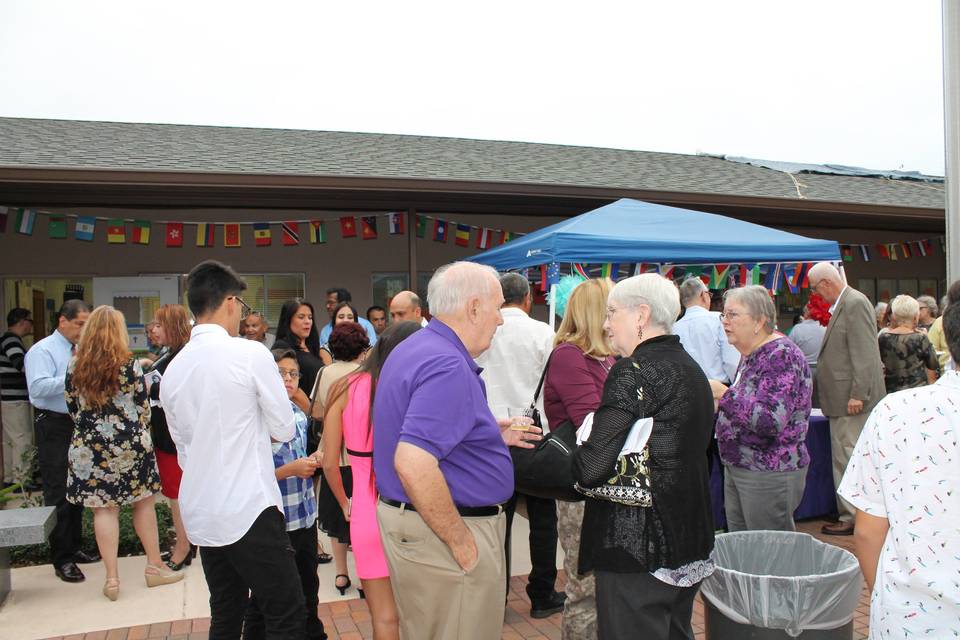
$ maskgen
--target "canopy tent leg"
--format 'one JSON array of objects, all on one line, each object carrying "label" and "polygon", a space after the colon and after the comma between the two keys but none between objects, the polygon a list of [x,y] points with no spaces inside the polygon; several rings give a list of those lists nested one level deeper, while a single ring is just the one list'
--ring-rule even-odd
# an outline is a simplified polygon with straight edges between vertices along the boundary
[{"label": "canopy tent leg", "polygon": [[556,331],[556,305],[555,284],[550,284],[548,295],[549,297],[549,323],[551,330]]}]

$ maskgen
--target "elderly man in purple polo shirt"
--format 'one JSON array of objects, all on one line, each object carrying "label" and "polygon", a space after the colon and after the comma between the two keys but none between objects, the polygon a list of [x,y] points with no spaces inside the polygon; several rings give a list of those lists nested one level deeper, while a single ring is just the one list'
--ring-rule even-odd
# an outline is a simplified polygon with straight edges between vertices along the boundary
[{"label": "elderly man in purple polo shirt", "polygon": [[473,359],[488,349],[498,326],[503,322],[500,312],[503,296],[496,272],[492,268],[460,261],[440,268],[428,285],[428,304],[434,315],[427,327],[403,341],[390,355],[381,372],[374,405],[374,466],[380,498],[377,514],[399,614],[402,636],[407,640],[423,638],[499,638],[502,632],[505,596],[505,516],[502,508],[514,492],[513,468],[508,446],[534,446],[525,442],[541,439],[536,428],[526,432],[509,429],[509,419],[498,423],[489,410],[480,371]]}]

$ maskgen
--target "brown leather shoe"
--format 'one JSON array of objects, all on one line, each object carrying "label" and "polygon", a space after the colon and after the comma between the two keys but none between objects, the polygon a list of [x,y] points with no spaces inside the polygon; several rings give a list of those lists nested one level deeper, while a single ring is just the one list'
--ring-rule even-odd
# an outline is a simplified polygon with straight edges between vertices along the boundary
[{"label": "brown leather shoe", "polygon": [[853,535],[854,531],[854,522],[838,522],[833,524],[824,525],[821,530],[821,534],[844,536]]}]

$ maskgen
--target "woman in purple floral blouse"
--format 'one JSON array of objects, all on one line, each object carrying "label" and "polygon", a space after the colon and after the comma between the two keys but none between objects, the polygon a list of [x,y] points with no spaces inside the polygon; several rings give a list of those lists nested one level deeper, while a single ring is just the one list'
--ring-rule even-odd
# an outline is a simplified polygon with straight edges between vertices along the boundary
[{"label": "woman in purple floral blouse", "polygon": [[774,330],[775,308],[766,289],[761,286],[749,286],[727,291],[721,316],[728,341],[743,355],[736,379],[719,399],[716,433],[724,472],[725,507],[729,530],[794,530],[793,513],[802,499],[810,459],[805,442],[811,405],[812,391],[811,374],[804,355],[797,346]]}]

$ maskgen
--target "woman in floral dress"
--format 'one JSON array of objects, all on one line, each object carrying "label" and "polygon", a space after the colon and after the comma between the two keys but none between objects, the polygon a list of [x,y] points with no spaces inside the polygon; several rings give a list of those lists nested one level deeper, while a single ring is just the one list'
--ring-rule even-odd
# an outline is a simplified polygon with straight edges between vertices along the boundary
[{"label": "woman in floral dress", "polygon": [[119,507],[132,503],[134,527],[147,555],[145,580],[148,587],[179,581],[184,576],[169,569],[160,557],[154,493],[160,489],[149,425],[150,415],[149,402],[140,364],[130,353],[124,316],[112,307],[104,305],[94,310],[89,317],[66,375],[65,391],[68,408],[75,425],[68,456],[67,499],[93,509],[95,537],[107,572],[103,595],[116,601],[119,591],[117,559],[119,534]]}]

